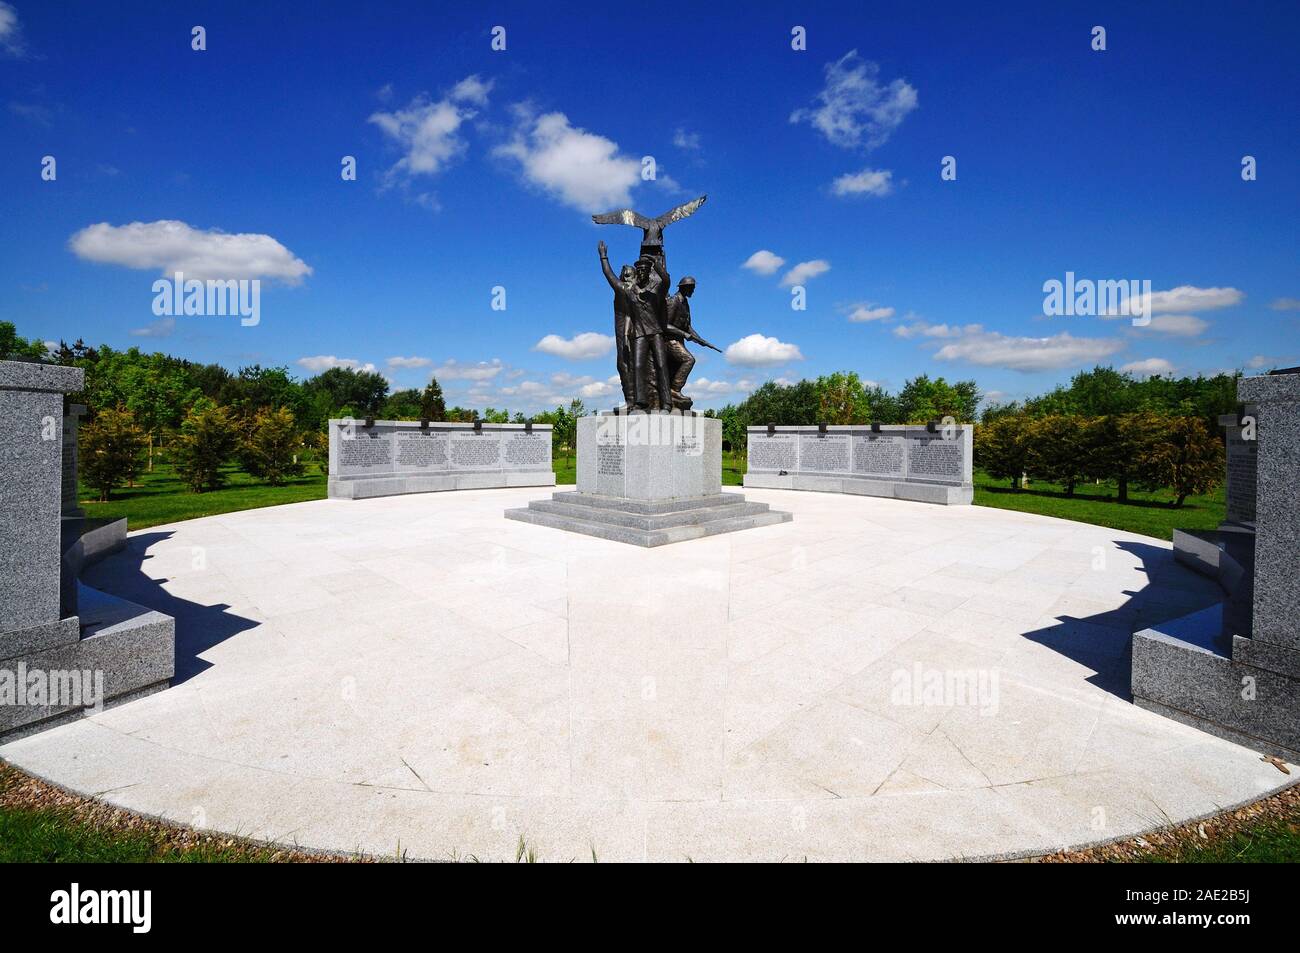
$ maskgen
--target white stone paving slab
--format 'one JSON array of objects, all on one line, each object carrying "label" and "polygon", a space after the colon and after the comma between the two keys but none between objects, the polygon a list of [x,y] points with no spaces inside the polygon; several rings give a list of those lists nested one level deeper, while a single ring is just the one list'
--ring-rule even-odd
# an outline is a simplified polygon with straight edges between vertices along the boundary
[{"label": "white stone paving slab", "polygon": [[871,860],[924,860],[1021,855],[1120,837],[1233,806],[1285,785],[1290,780],[1256,753],[1134,707],[1127,698],[1127,647],[1132,629],[1215,600],[1211,585],[1173,562],[1170,545],[1133,534],[1014,512],[752,488],[747,496],[796,513],[795,522],[647,550],[504,519],[503,511],[550,495],[546,488],[523,488],[298,504],[200,519],[134,533],[127,551],[90,570],[90,584],[176,616],[179,683],[167,691],[0,747],[0,756],[39,776],[129,809],[182,823],[314,848],[434,859],[511,857],[521,835],[546,860]]}]

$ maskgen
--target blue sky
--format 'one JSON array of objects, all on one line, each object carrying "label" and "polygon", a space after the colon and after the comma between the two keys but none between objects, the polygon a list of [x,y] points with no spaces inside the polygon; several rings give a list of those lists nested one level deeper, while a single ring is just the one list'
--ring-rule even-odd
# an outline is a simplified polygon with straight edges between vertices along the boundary
[{"label": "blue sky", "polygon": [[[637,231],[591,224],[588,214],[628,203],[651,216],[704,192],[709,203],[666,233],[669,271],[696,276],[695,326],[729,354],[702,353],[690,388],[701,407],[737,400],[758,383],[850,369],[893,388],[917,373],[976,379],[985,391],[1011,398],[1041,392],[1096,362],[1183,374],[1300,363],[1298,12],[1294,3],[1012,4],[997,5],[833,4],[479,5],[315,3],[69,3],[8,0],[0,6],[0,316],[29,336],[143,347],[227,365],[286,364],[303,377],[334,362],[375,367],[399,386],[420,386],[436,372],[452,402],[529,411],[582,395],[590,405],[612,404],[611,301],[594,248],[604,238],[616,264],[636,257]],[[152,282],[179,261],[218,276],[262,279],[261,322],[253,328],[219,316],[154,317]],[[1150,279],[1158,307],[1151,327],[1087,316],[1044,317],[1042,283],[1070,272],[1083,279]],[[810,278],[785,277],[802,262],[830,265]],[[791,309],[790,281],[805,288],[807,310]],[[357,158],[356,182],[339,176],[344,155]],[[806,27],[807,50],[791,50],[793,26]],[[192,26],[205,27],[207,50],[191,50]],[[942,157],[956,157],[956,180],[940,179]],[[1242,181],[1242,156],[1255,157],[1258,178]],[[1106,51],[1091,49],[1093,26],[1106,27]],[[493,26],[505,26],[506,50],[491,50]],[[642,181],[642,156],[654,157],[657,179]],[[491,309],[493,287],[506,288],[506,310]],[[55,181],[40,177],[45,155],[57,160]]]}]

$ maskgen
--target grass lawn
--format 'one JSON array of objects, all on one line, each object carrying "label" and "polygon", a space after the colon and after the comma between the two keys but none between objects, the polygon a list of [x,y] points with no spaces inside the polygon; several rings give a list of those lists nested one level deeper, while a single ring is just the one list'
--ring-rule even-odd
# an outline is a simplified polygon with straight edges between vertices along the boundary
[{"label": "grass lawn", "polygon": [[[135,530],[161,524],[249,509],[326,498],[326,476],[313,464],[308,464],[306,474],[279,487],[272,487],[254,479],[234,465],[225,467],[229,482],[222,489],[199,494],[191,492],[183,485],[170,465],[156,461],[154,472],[140,475],[136,487],[116,489],[107,503],[95,502],[95,491],[83,483],[80,494],[81,504],[88,516],[98,518],[128,518],[129,529]],[[743,459],[725,453],[723,460],[722,484],[739,487],[743,474]],[[555,459],[555,469],[558,485],[573,485],[576,481],[576,466],[572,457],[560,456]]]},{"label": "grass lawn", "polygon": [[184,486],[170,465],[155,462],[154,472],[141,474],[135,488],[118,488],[107,503],[95,502],[96,492],[82,483],[81,504],[89,517],[102,518],[128,517],[128,529],[135,530],[161,524],[242,510],[326,498],[326,477],[313,465],[309,464],[307,474],[276,488],[256,480],[234,466],[225,467],[229,481],[223,489],[202,493],[194,493]]},{"label": "grass lawn", "polygon": [[1074,497],[1067,497],[1061,486],[1034,481],[1028,489],[1012,490],[1006,481],[994,481],[982,472],[976,471],[974,504],[1034,513],[1104,526],[1150,536],[1169,542],[1174,529],[1214,529],[1225,519],[1226,511],[1223,486],[1207,495],[1188,497],[1183,506],[1176,509],[1172,504],[1175,496],[1169,491],[1149,493],[1130,488],[1128,503],[1117,502],[1117,490],[1113,484],[1083,484],[1076,487]]}]

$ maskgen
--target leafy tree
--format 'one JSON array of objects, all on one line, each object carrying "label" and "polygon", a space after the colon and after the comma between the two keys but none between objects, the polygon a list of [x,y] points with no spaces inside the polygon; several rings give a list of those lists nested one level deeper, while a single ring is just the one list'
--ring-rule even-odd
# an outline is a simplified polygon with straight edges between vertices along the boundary
[{"label": "leafy tree", "polygon": [[390,394],[385,400],[378,413],[378,418],[393,420],[416,420],[422,418],[422,395],[420,389],[403,389]]},{"label": "leafy tree", "polygon": [[855,371],[833,373],[818,378],[815,385],[818,402],[818,422],[841,425],[869,422],[870,410],[866,387]]},{"label": "leafy tree", "polygon": [[1032,420],[1026,430],[1026,468],[1030,476],[1063,485],[1067,496],[1073,496],[1077,484],[1086,476],[1086,462],[1090,448],[1089,444],[1093,434],[1087,418],[1071,415],[1050,415]]},{"label": "leafy tree", "polygon": [[1031,423],[1030,419],[1019,415],[1007,415],[982,423],[974,429],[974,463],[994,478],[1009,480],[1012,489],[1018,490],[1021,486],[1021,478],[1027,469],[1028,442]]},{"label": "leafy tree", "polygon": [[364,417],[377,416],[380,407],[388,392],[388,383],[382,375],[368,371],[359,371],[349,368],[333,367],[307,380],[302,386],[308,398],[323,396],[327,415],[344,407],[351,407],[357,416]]},{"label": "leafy tree", "polygon": [[236,416],[252,420],[260,410],[286,408],[297,412],[304,400],[303,387],[291,377],[288,368],[283,366],[263,368],[260,364],[240,368],[237,374],[230,377],[219,390],[218,402],[226,406]]},{"label": "leafy tree", "polygon": [[928,375],[923,374],[906,382],[898,396],[899,414],[903,423],[923,423],[950,415],[960,422],[975,421],[981,396],[975,381],[961,381],[951,385],[942,377],[931,380]]},{"label": "leafy tree", "polygon": [[734,453],[742,454],[747,452],[747,432],[745,423],[739,408],[732,404],[728,404],[717,412],[717,416],[722,422],[722,436],[724,448]]},{"label": "leafy tree", "polygon": [[297,433],[293,415],[286,407],[261,409],[256,415],[249,434],[240,451],[241,462],[245,470],[255,477],[275,486],[283,485],[287,478],[299,476],[304,472],[304,464],[298,460],[297,452],[302,443]]},{"label": "leafy tree", "polygon": [[1068,392],[1071,412],[1091,417],[1126,413],[1134,408],[1136,401],[1133,375],[1108,367],[1096,366],[1093,370],[1077,373],[1072,379]]},{"label": "leafy tree", "polygon": [[446,407],[442,389],[437,379],[431,378],[421,396],[421,407],[420,414],[421,418],[436,421],[446,420]]},{"label": "leafy tree", "polygon": [[786,385],[771,381],[767,381],[749,395],[739,408],[739,412],[746,426],[762,425],[773,423],[788,425],[808,425],[816,423],[820,405],[815,382],[802,380],[794,384]]},{"label": "leafy tree", "polygon": [[1141,462],[1141,481],[1150,488],[1169,487],[1175,492],[1175,507],[1182,507],[1187,496],[1209,492],[1221,482],[1224,473],[1223,444],[1200,417],[1188,416],[1161,417],[1162,425],[1158,439],[1152,442],[1148,454]]},{"label": "leafy tree", "polygon": [[500,424],[510,422],[510,416],[508,410],[503,409],[499,410],[489,407],[484,409],[483,414],[483,422]]},{"label": "leafy tree", "polygon": [[79,429],[78,469],[80,478],[99,492],[99,502],[107,502],[113,489],[125,483],[130,483],[139,474],[144,443],[144,435],[130,411],[110,408],[102,410],[94,420]]},{"label": "leafy tree", "polygon": [[238,432],[232,417],[225,408],[202,399],[186,415],[173,446],[176,469],[186,484],[196,493],[218,489],[225,484],[225,475],[220,471],[238,445]]},{"label": "leafy tree", "polygon": [[565,456],[571,463],[576,447],[577,419],[588,415],[587,409],[580,399],[574,398],[567,407],[559,406],[554,411],[534,415],[534,422],[552,424],[553,457]]},{"label": "leafy tree", "polygon": [[6,321],[0,321],[0,360],[36,362],[42,362],[46,360],[47,352],[46,346],[43,342],[36,340],[29,341],[17,335],[16,327],[13,323]]},{"label": "leafy tree", "polygon": [[1164,419],[1147,411],[1127,414],[1113,414],[1097,418],[1087,466],[1087,475],[1100,479],[1113,479],[1117,486],[1117,497],[1120,502],[1128,502],[1130,483],[1140,471],[1142,461],[1150,455],[1153,444],[1161,437]]},{"label": "leafy tree", "polygon": [[986,404],[980,415],[980,420],[984,423],[990,423],[995,420],[1024,413],[1023,409],[1019,402],[1014,400],[1004,403],[992,401]]}]

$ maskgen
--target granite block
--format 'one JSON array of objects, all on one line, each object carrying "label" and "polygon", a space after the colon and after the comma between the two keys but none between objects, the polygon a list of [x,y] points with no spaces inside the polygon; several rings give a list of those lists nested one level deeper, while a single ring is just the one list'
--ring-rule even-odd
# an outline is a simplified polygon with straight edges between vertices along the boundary
[{"label": "granite block", "polygon": [[554,485],[554,476],[551,457],[552,425],[498,424],[475,424],[454,422],[373,421],[369,427],[359,420],[334,419],[329,422],[330,452],[328,491],[329,498],[361,499],[412,493],[519,486]]},{"label": "granite block", "polygon": [[[174,673],[174,620],[169,616],[84,587],[81,598],[87,610],[80,639],[0,661],[0,685],[18,678],[21,673],[41,672],[52,682],[91,672],[101,689],[103,702],[166,686]],[[34,726],[48,727],[66,717],[83,714],[83,704],[62,704],[50,697],[42,704],[0,705],[0,738],[19,731],[29,732]]]},{"label": "granite block", "polygon": [[1300,679],[1241,663],[1228,656],[1223,640],[1220,606],[1215,606],[1134,634],[1132,646],[1132,690],[1135,703],[1148,708],[1182,713],[1213,733],[1229,732],[1243,744],[1293,760],[1300,754]]},{"label": "granite block", "polygon": [[0,360],[0,538],[5,543],[0,548],[0,633],[55,623],[61,616],[60,521],[62,502],[63,393],[81,387],[85,373],[80,369]]},{"label": "granite block", "polygon": [[1256,405],[1257,423],[1256,524],[1252,638],[1300,652],[1300,539],[1300,374],[1288,373],[1245,378],[1238,382],[1238,399]]},{"label": "granite block", "polygon": [[973,502],[972,463],[973,428],[969,425],[936,428],[933,432],[924,426],[882,425],[877,428],[862,425],[860,425],[752,427],[747,430],[749,448],[744,486],[853,494],[950,505],[963,505]]},{"label": "granite block", "polygon": [[610,497],[644,500],[687,498],[721,492],[721,421],[696,415],[635,413],[628,415],[606,415],[580,418],[577,424],[577,490]]}]

